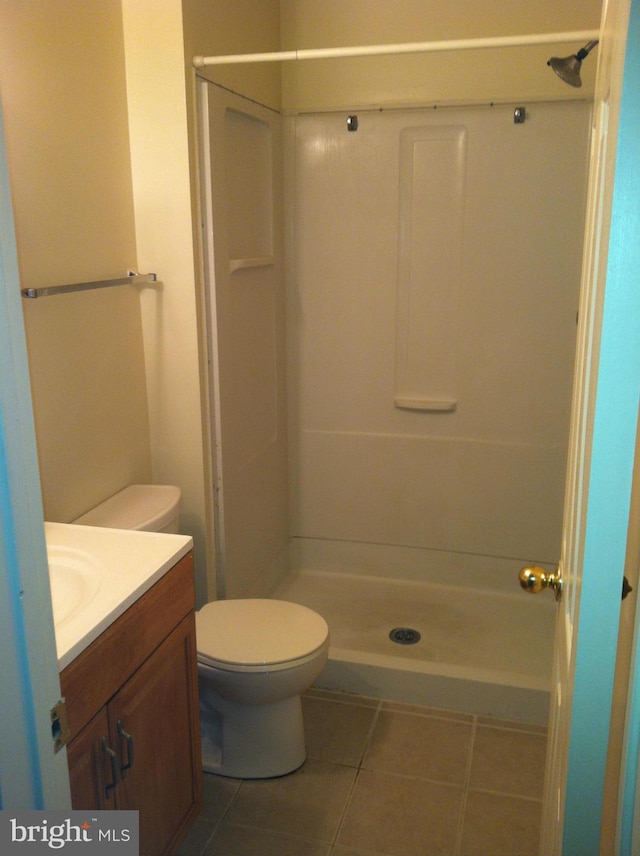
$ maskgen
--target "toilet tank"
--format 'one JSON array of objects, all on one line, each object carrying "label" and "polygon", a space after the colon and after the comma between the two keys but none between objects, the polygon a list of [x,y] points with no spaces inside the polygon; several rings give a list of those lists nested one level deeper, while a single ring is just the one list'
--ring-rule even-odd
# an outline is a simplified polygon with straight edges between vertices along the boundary
[{"label": "toilet tank", "polygon": [[73,521],[73,524],[112,528],[174,533],[178,533],[179,507],[181,492],[177,486],[167,485],[130,485]]}]

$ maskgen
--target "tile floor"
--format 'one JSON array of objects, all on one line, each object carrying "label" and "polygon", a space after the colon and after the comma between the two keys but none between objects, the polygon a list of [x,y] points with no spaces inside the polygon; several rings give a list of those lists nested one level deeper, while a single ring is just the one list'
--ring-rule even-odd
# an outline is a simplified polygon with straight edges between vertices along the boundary
[{"label": "tile floor", "polygon": [[303,699],[308,758],[301,769],[283,778],[267,780],[236,780],[205,774],[205,804],[202,812],[177,856],[537,856],[547,732],[541,727],[312,689]]}]

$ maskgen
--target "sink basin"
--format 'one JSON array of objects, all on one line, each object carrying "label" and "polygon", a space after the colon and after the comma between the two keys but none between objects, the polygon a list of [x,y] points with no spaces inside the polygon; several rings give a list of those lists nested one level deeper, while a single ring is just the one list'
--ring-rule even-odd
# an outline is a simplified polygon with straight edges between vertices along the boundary
[{"label": "sink basin", "polygon": [[99,590],[101,578],[101,568],[87,552],[66,546],[48,545],[47,551],[54,620],[55,627],[59,627],[79,612],[87,607]]},{"label": "sink basin", "polygon": [[59,669],[63,669],[120,616],[167,571],[194,546],[192,537],[182,535],[45,522],[45,531],[55,634]]}]

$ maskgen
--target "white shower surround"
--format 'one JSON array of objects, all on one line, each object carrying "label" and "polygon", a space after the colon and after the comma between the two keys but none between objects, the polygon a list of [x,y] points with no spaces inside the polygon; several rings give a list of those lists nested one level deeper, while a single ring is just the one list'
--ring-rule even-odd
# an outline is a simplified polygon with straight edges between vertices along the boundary
[{"label": "white shower surround", "polygon": [[[549,596],[532,599],[517,587],[519,565],[533,561],[553,566],[559,553],[585,198],[590,106],[582,102],[526,104],[526,123],[514,122],[514,105],[360,112],[357,132],[344,112],[283,117],[286,256],[286,302],[279,277],[277,147],[268,143],[267,125],[276,141],[280,125],[274,113],[210,85],[209,118],[213,221],[221,225],[214,254],[218,300],[217,328],[220,434],[226,596],[280,596],[305,603],[327,617],[333,641],[322,684],[339,689],[538,722],[546,717],[555,605]],[[266,308],[286,305],[290,574],[283,580],[286,528],[281,533],[283,472],[274,465],[284,451],[284,366],[280,359],[285,320]],[[274,176],[274,232],[266,231],[269,193],[253,194],[242,154],[244,126],[266,144],[249,148],[251,166]],[[409,652],[388,641],[389,630],[401,624],[419,629],[423,641]],[[441,336],[443,348],[423,347]]]},{"label": "white shower surround", "polygon": [[[316,114],[285,118],[285,157],[289,208],[288,363],[292,577],[277,593],[316,607],[329,620],[333,642],[324,684],[342,689],[537,721],[546,718],[555,604],[527,598],[516,585],[519,565],[532,561],[553,565],[559,554],[584,212],[590,116],[588,103],[526,104],[526,123],[515,124],[512,106],[360,112],[358,132],[347,131],[346,114]],[[445,227],[428,241],[430,254],[420,258],[420,232],[428,223],[419,202],[450,186],[451,194],[433,214],[436,223],[452,210],[462,211],[460,259],[450,276],[430,279],[432,254],[452,257]],[[401,606],[403,621],[389,614],[380,625],[427,623],[429,641],[408,654],[369,629],[383,602],[400,604],[404,594],[414,606],[415,621]],[[399,389],[398,341],[405,334],[408,344],[412,389]],[[426,339],[442,335],[446,359],[431,350],[431,375],[420,348],[421,331]],[[457,181],[429,185],[428,168],[432,153],[437,170],[460,169]],[[453,408],[414,410],[396,406],[411,401],[456,402]],[[492,649],[510,656],[490,667],[484,654]],[[430,619],[457,613],[459,621],[430,624]],[[398,325],[398,311],[408,316],[408,333]],[[428,606],[434,600],[443,604],[442,614]],[[480,644],[476,628],[484,627],[486,639]],[[405,223],[417,213],[420,223]]]}]

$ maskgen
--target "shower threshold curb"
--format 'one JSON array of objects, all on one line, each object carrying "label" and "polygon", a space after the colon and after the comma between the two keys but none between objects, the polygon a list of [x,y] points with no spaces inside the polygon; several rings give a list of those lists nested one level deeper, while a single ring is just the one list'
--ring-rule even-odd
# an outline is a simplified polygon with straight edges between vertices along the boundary
[{"label": "shower threshold curb", "polygon": [[546,726],[548,721],[550,691],[544,689],[432,673],[422,670],[403,670],[387,666],[340,658],[330,657],[322,673],[315,683],[316,687],[329,690],[348,692],[402,703],[426,706]]}]

